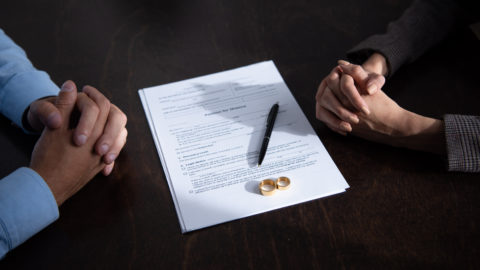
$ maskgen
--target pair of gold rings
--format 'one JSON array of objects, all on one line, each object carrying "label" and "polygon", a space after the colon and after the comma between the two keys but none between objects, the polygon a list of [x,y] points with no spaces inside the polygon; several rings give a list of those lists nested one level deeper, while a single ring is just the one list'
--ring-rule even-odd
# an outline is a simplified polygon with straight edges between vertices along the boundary
[{"label": "pair of gold rings", "polygon": [[280,190],[285,190],[289,188],[291,183],[289,178],[287,177],[282,176],[282,177],[277,178],[277,180],[275,181],[271,179],[262,180],[259,184],[259,189],[262,195],[266,196],[270,196],[274,194],[275,193],[277,189]]}]

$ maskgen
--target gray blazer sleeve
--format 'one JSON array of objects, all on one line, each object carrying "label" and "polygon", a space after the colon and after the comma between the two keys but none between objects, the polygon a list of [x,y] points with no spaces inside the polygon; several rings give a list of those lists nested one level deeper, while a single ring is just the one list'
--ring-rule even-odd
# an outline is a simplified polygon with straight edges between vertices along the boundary
[{"label": "gray blazer sleeve", "polygon": [[447,146],[447,166],[449,171],[480,172],[480,116],[454,115],[447,115],[444,116],[446,142]]},{"label": "gray blazer sleeve", "polygon": [[402,65],[411,63],[433,46],[443,40],[454,28],[461,10],[454,1],[440,0],[434,0],[432,1],[416,1],[408,8],[398,20],[389,23],[386,33],[374,35],[363,41],[347,52],[347,58],[354,63],[361,64],[372,54],[376,52],[380,53],[386,58],[389,72],[388,76],[394,74]]}]

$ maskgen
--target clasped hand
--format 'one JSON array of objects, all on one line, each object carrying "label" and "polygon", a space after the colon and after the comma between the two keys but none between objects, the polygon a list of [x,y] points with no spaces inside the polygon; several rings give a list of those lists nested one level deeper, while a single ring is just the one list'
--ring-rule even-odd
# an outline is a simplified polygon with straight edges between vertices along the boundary
[{"label": "clasped hand", "polygon": [[367,71],[358,65],[354,65],[344,61],[339,61],[339,65],[334,68],[331,72],[321,83],[318,89],[316,97],[316,117],[323,122],[333,130],[343,135],[347,133],[360,131],[363,135],[368,129],[381,133],[392,134],[396,132],[387,126],[399,112],[401,108],[392,100],[385,95],[381,89],[385,82],[385,78],[378,74]]},{"label": "clasped hand", "polygon": [[[78,93],[75,84],[68,80],[63,85],[58,97],[52,97],[34,102],[31,106],[28,115],[28,120],[31,126],[37,130],[43,128],[42,133],[33,150],[30,167],[38,173],[43,178],[50,188],[59,206],[80,189],[100,171],[107,175],[111,172],[115,158],[126,143],[127,131],[125,127],[126,117],[116,106],[112,104],[96,89],[90,86],[83,87],[82,92]],[[75,108],[79,110],[81,114],[75,129],[70,128],[71,115]]]},{"label": "clasped hand", "polygon": [[375,72],[369,71],[363,67],[340,60],[339,65],[335,67],[327,77],[322,80],[316,95],[316,117],[337,133],[344,135],[348,133],[373,141],[418,150],[440,153],[444,153],[442,132],[443,128],[443,122],[439,120],[422,116],[406,110],[401,107],[381,90],[385,82],[385,77]]}]

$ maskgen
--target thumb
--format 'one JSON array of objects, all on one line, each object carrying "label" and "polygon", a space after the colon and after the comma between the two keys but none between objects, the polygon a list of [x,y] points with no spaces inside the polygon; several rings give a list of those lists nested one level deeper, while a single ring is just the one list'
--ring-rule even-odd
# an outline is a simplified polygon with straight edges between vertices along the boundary
[{"label": "thumb", "polygon": [[385,83],[385,77],[381,75],[377,74],[370,74],[367,80],[366,85],[366,89],[369,95],[371,95],[378,91],[378,90],[382,88]]},{"label": "thumb", "polygon": [[31,103],[27,116],[28,123],[33,130],[37,131],[41,131],[45,126],[51,129],[55,129],[61,126],[62,118],[58,109],[55,105],[56,98],[58,97],[49,97],[37,100]]},{"label": "thumb", "polygon": [[373,94],[382,87],[385,82],[385,78],[381,75],[373,73],[373,74],[366,71],[362,66],[351,64],[345,65],[340,63],[339,67],[342,72],[352,77],[356,84],[358,84],[363,93]]},{"label": "thumb", "polygon": [[72,81],[68,80],[62,85],[62,86],[58,96],[55,102],[55,104],[59,111],[62,116],[63,123],[68,122],[68,121],[73,110],[76,102],[77,96],[77,90],[76,86]]}]

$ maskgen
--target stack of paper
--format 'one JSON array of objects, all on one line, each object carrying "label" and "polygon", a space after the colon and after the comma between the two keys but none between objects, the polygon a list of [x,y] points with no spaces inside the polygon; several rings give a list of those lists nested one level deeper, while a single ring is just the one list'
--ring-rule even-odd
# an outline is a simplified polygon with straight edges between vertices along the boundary
[{"label": "stack of paper", "polygon": [[[307,201],[345,191],[349,186],[337,168],[292,95],[272,61],[268,61],[227,71],[168,84],[139,90],[139,93],[176,208],[182,231],[186,232]],[[280,107],[266,155],[261,167],[257,167],[258,154],[265,130],[267,114],[274,103],[278,103]],[[281,176],[290,177],[291,187],[287,190],[278,191],[272,196],[262,196],[257,186],[262,179],[275,179]]]}]

